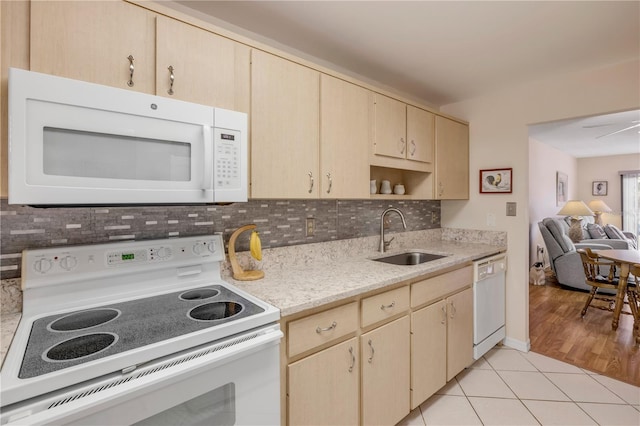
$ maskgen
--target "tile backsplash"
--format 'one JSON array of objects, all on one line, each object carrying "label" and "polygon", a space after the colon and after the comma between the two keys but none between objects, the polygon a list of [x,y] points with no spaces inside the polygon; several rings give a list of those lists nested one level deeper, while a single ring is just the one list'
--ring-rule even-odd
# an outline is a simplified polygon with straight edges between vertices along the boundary
[{"label": "tile backsplash", "polygon": [[[380,215],[386,207],[396,207],[403,211],[409,231],[440,228],[440,201],[418,200],[251,200],[245,203],[221,205],[140,206],[118,207],[69,207],[37,208],[19,205],[8,205],[6,199],[0,199],[0,279],[6,279],[20,277],[21,250],[57,246],[100,243],[127,240],[141,240],[223,233],[225,244],[234,230],[243,225],[252,223],[257,225],[263,247],[269,248],[379,235]],[[402,230],[401,219],[392,212],[389,216],[388,231],[393,232]],[[249,233],[244,233],[238,240],[236,250],[248,250]],[[315,219],[315,232],[313,236],[306,236],[306,218]]]}]

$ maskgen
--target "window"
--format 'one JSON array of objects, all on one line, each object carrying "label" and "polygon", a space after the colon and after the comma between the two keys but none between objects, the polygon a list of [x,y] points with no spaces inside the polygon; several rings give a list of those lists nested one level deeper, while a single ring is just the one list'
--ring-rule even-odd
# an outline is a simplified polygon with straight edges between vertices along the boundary
[{"label": "window", "polygon": [[640,171],[621,171],[622,205],[622,224],[623,230],[633,232],[638,236],[640,233]]}]

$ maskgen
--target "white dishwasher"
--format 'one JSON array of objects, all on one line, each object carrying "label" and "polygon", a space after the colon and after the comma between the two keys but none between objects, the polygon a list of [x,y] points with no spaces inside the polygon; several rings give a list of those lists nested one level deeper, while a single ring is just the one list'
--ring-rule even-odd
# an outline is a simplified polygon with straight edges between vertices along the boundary
[{"label": "white dishwasher", "polygon": [[484,258],[474,261],[474,282],[473,286],[474,302],[474,359],[479,359],[488,351],[505,338],[505,313],[506,309],[505,294],[505,280],[507,264],[506,254],[502,253]]}]

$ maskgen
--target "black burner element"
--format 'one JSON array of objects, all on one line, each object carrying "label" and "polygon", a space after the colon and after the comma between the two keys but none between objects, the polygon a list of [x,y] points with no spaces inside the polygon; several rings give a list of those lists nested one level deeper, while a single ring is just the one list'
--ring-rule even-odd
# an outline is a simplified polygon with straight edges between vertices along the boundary
[{"label": "black burner element", "polygon": [[202,289],[191,290],[181,294],[179,297],[183,300],[201,300],[206,299],[217,296],[220,292],[217,290],[209,288],[200,288]]},{"label": "black burner element", "polygon": [[49,328],[54,331],[74,331],[92,327],[106,323],[116,318],[120,315],[120,311],[115,309],[107,308],[105,309],[96,309],[87,311],[77,312],[58,319],[49,324]]},{"label": "black burner element", "polygon": [[231,317],[240,313],[244,308],[241,304],[233,302],[215,302],[198,306],[189,312],[189,316],[195,320],[208,321],[220,320]]},{"label": "black burner element", "polygon": [[117,341],[117,336],[112,333],[94,333],[80,336],[64,341],[59,344],[52,347],[44,354],[44,358],[49,361],[66,361],[73,360],[88,356],[99,352],[109,347]]}]

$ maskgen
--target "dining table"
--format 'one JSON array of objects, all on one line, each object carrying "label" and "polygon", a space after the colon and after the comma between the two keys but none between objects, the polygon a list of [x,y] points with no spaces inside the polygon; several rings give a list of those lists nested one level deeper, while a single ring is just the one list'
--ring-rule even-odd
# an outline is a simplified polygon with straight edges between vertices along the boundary
[{"label": "dining table", "polygon": [[[617,329],[619,323],[619,319],[624,303],[624,299],[627,292],[627,288],[630,272],[631,265],[636,264],[640,264],[640,251],[636,250],[604,249],[606,250],[593,250],[602,258],[613,261],[619,264],[619,283],[615,303],[612,326],[613,330]],[[640,320],[637,305],[632,311],[634,318],[634,334],[637,342],[640,340],[639,326]],[[630,299],[628,303],[634,303]],[[636,276],[636,283],[638,279]]]}]

